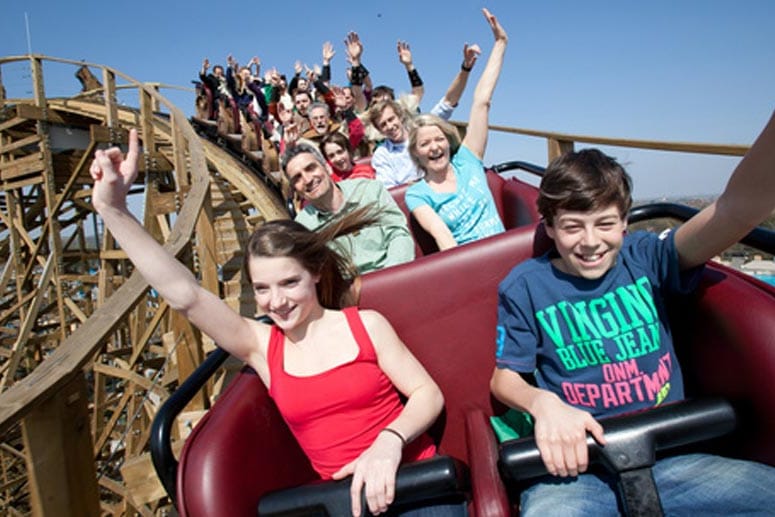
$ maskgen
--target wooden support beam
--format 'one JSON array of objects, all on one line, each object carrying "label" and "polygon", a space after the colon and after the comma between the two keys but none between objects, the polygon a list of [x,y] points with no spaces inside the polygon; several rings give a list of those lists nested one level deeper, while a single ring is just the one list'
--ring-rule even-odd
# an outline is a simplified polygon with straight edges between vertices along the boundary
[{"label": "wooden support beam", "polygon": [[25,157],[0,163],[0,179],[5,181],[29,174],[36,174],[45,170],[46,166],[43,154],[36,152]]},{"label": "wooden support beam", "polygon": [[548,164],[554,159],[568,152],[573,152],[574,148],[574,141],[561,140],[553,138],[547,138],[548,152]]},{"label": "wooden support beam", "polygon": [[89,422],[88,401],[84,376],[80,372],[50,398],[33,409],[22,419],[22,430],[25,449],[27,453],[27,466],[30,483],[30,496],[33,515],[67,517],[100,516],[100,510],[95,467]]},{"label": "wooden support beam", "polygon": [[69,124],[69,121],[65,117],[53,110],[45,110],[41,107],[28,104],[19,104],[16,108],[17,116],[21,118],[29,120],[42,121],[58,124]]}]

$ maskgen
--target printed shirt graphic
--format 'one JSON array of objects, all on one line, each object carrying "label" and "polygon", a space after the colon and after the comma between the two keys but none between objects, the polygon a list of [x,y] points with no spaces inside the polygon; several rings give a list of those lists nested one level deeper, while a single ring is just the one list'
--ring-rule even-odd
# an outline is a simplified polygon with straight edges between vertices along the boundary
[{"label": "printed shirt graphic", "polygon": [[503,232],[504,228],[488,185],[482,162],[466,147],[461,145],[457,152],[452,158],[452,164],[457,178],[457,191],[453,193],[438,193],[432,190],[425,181],[417,182],[408,188],[405,198],[407,207],[411,211],[422,205],[428,205],[437,212],[448,227],[457,243],[463,244]]},{"label": "printed shirt graphic", "polygon": [[538,385],[557,394],[566,402],[600,417],[656,406],[664,402],[681,400],[684,396],[681,371],[675,355],[665,307],[666,297],[690,292],[698,282],[703,267],[680,273],[672,232],[662,239],[651,233],[638,232],[626,237],[615,266],[600,279],[590,280],[565,274],[552,266],[549,255],[530,260],[514,268],[499,286],[499,296],[496,359],[497,366],[525,373],[535,373]]}]

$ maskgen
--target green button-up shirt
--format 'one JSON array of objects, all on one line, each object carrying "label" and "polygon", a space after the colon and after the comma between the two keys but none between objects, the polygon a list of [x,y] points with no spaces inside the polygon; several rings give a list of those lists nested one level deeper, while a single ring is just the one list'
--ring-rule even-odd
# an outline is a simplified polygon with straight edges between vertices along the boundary
[{"label": "green button-up shirt", "polygon": [[360,272],[364,273],[413,260],[415,256],[415,245],[408,228],[406,218],[385,187],[380,181],[368,179],[354,179],[337,182],[334,188],[340,188],[344,196],[344,203],[339,212],[324,212],[309,204],[297,214],[295,220],[313,231],[329,222],[340,213],[350,212],[365,206],[370,206],[375,211],[379,211],[380,218],[378,223],[365,228],[356,233],[337,238],[334,243],[338,251],[348,254]]}]

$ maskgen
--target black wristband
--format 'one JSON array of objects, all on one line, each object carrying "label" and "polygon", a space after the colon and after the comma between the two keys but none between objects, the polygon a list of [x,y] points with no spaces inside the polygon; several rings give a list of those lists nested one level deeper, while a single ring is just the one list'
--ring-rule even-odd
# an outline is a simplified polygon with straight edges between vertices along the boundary
[{"label": "black wristband", "polygon": [[351,76],[350,80],[352,85],[358,86],[362,86],[365,78],[368,74],[368,72],[363,65],[360,65],[352,67],[351,72]]},{"label": "black wristband", "polygon": [[414,70],[408,71],[408,74],[410,82],[410,83],[412,87],[418,87],[423,86],[423,82],[419,75],[417,69],[412,69]]},{"label": "black wristband", "polygon": [[348,108],[348,109],[340,111],[340,113],[342,117],[345,121],[350,122],[354,120],[357,116],[352,108]]},{"label": "black wristband", "polygon": [[473,65],[469,67],[466,67],[465,64],[465,60],[461,65],[461,70],[465,71],[466,72],[471,72]]}]

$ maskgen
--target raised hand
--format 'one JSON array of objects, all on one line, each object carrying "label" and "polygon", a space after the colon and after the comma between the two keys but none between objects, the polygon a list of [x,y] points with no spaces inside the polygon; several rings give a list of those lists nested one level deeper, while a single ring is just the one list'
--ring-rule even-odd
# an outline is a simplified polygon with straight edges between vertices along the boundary
[{"label": "raised hand", "polygon": [[501,40],[505,41],[509,40],[504,28],[500,24],[495,16],[487,9],[483,7],[482,11],[485,17],[493,32],[494,39],[497,41]]},{"label": "raised hand", "polygon": [[400,62],[408,69],[413,65],[412,53],[409,44],[405,42],[399,40],[397,44],[397,50]]},{"label": "raised hand", "polygon": [[302,61],[297,60],[294,64],[294,71],[296,75],[300,75],[301,74],[303,70],[303,66],[301,62]]},{"label": "raised hand", "polygon": [[385,432],[379,434],[371,446],[367,449],[357,458],[332,475],[333,479],[342,479],[351,474],[353,475],[350,492],[352,515],[356,517],[360,517],[362,513],[361,502],[361,491],[365,488],[366,501],[370,512],[375,515],[385,512],[394,499],[395,495],[395,479],[402,453],[402,441],[397,437]]},{"label": "raised hand", "polygon": [[469,69],[473,67],[476,62],[478,57],[481,53],[480,47],[476,44],[471,45],[465,44],[463,51],[463,66]]},{"label": "raised hand", "polygon": [[98,212],[106,208],[125,208],[127,194],[137,175],[138,170],[139,140],[137,130],[133,128],[129,133],[128,151],[125,158],[118,147],[112,147],[106,150],[96,150],[94,159],[89,170],[94,182],[92,193],[92,203]]},{"label": "raised hand", "polygon": [[355,32],[348,33],[344,42],[348,60],[353,66],[359,65],[363,51],[363,45],[359,38],[358,34]]},{"label": "raised hand", "polygon": [[329,65],[335,54],[334,48],[331,42],[327,41],[323,44],[322,53],[322,62],[324,66]]}]

